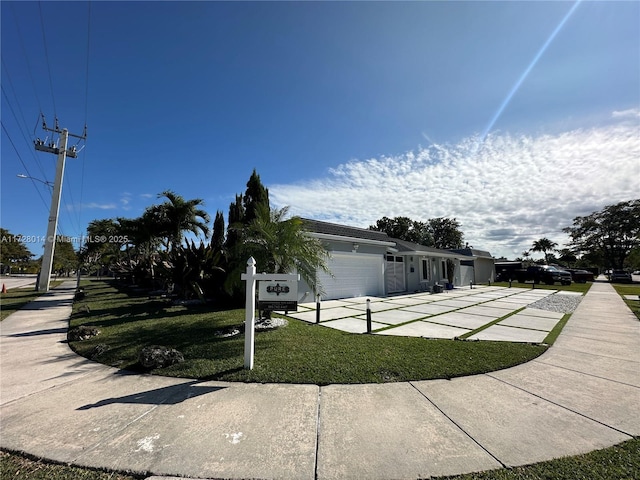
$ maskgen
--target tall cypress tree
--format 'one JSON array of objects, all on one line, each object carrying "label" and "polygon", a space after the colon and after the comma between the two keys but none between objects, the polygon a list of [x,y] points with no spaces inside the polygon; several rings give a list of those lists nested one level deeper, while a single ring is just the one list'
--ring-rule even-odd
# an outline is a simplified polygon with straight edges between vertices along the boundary
[{"label": "tall cypress tree", "polygon": [[225,237],[225,225],[223,213],[219,209],[216,214],[213,226],[213,230],[211,242],[212,247],[217,251],[222,250],[224,245]]},{"label": "tall cypress tree", "polygon": [[229,209],[227,233],[226,239],[224,244],[228,252],[232,252],[237,244],[240,237],[239,229],[244,225],[245,219],[245,210],[243,204],[243,198],[242,194],[236,194],[235,201],[231,203]]},{"label": "tall cypress tree", "polygon": [[247,184],[247,189],[244,198],[245,217],[243,223],[246,225],[250,224],[257,216],[257,210],[260,205],[264,205],[268,208],[270,207],[268,190],[262,183],[260,177],[254,169],[250,178]]}]

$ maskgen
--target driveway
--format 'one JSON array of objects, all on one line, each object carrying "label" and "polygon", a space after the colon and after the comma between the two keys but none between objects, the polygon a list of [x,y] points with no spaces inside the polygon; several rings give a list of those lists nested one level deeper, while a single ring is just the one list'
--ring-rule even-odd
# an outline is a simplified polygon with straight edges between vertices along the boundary
[{"label": "driveway", "polygon": [[[373,334],[452,339],[461,337],[470,339],[535,343],[542,343],[549,333],[562,318],[565,313],[530,307],[537,302],[553,295],[582,295],[571,292],[561,292],[554,290],[523,288],[507,288],[491,286],[476,286],[472,288],[459,288],[438,294],[416,293],[386,297],[364,297],[325,301],[321,303],[320,325],[352,333],[365,333],[367,328],[367,300],[370,300],[370,306]],[[287,316],[311,323],[316,323],[316,303],[300,304],[297,312],[289,312]]]}]

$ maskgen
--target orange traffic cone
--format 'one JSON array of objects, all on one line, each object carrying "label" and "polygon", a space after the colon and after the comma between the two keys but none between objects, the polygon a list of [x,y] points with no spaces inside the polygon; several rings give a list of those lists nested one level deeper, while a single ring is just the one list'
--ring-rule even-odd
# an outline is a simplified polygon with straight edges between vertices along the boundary
[{"label": "orange traffic cone", "polygon": [[6,286],[3,282],[2,289],[1,293],[3,294],[6,294],[7,292]]}]

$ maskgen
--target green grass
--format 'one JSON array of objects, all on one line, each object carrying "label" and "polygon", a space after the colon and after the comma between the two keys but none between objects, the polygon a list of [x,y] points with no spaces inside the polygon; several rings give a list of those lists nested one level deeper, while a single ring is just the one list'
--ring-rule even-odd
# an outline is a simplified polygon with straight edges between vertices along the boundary
[{"label": "green grass", "polygon": [[[576,456],[557,459],[526,466],[438,478],[442,480],[573,480],[577,479],[594,480],[634,480],[640,478],[640,439],[636,438],[611,447]],[[133,476],[124,474],[112,473],[51,463],[43,460],[33,460],[21,455],[0,452],[0,478],[18,480],[141,480],[144,476]]]},{"label": "green grass", "polygon": [[0,479],[5,480],[114,480],[142,480],[145,476],[133,476],[65,465],[27,457],[27,456],[0,451]]},{"label": "green grass", "polygon": [[[553,285],[547,285],[542,283],[534,285],[532,282],[526,283],[518,283],[515,279],[512,283],[512,288],[525,288],[532,289],[533,286],[537,289],[565,291],[578,292],[584,294],[590,289],[592,282],[582,283],[573,283],[570,285],[561,285],[557,283]],[[491,284],[493,286],[504,287],[509,288],[509,282],[496,282]]]},{"label": "green grass", "polygon": [[572,480],[580,479],[589,480],[636,480],[640,478],[640,439],[636,438],[606,449],[598,450],[582,455],[557,459],[526,466],[448,477],[440,477],[440,480],[450,479],[461,480]]},{"label": "green grass", "polygon": [[[33,285],[29,288],[19,288],[8,290],[7,293],[0,294],[0,321],[3,320],[11,314],[23,307],[27,304],[43,294],[42,292],[35,292]],[[49,288],[54,288],[62,283],[62,281],[52,281]]]},{"label": "green grass", "polygon": [[640,321],[640,285],[630,285],[612,284],[612,285],[619,295],[623,296],[626,295],[635,295],[635,300],[629,300],[623,297],[624,301]]},{"label": "green grass", "polygon": [[[244,309],[216,311],[208,307],[171,306],[162,301],[128,295],[103,281],[91,281],[86,284],[86,301],[75,303],[70,326],[87,325],[98,327],[102,333],[92,339],[70,344],[79,354],[90,357],[94,346],[105,343],[110,348],[97,361],[124,369],[139,370],[138,353],[145,346],[159,344],[178,349],[186,356],[184,363],[151,372],[162,375],[212,380],[255,382],[302,383],[323,385],[335,383],[375,383],[457,377],[494,371],[529,361],[545,351],[547,346],[504,342],[478,342],[352,334],[296,320],[289,320],[289,325],[272,331],[256,332],[254,370],[243,370],[244,334],[228,338],[215,337],[214,332],[229,327],[238,326],[243,333]],[[90,313],[83,313],[83,305],[89,305]]]},{"label": "green grass", "polygon": [[570,312],[569,314],[565,314],[549,333],[545,339],[544,343],[550,346],[554,344],[561,332],[571,316]]}]

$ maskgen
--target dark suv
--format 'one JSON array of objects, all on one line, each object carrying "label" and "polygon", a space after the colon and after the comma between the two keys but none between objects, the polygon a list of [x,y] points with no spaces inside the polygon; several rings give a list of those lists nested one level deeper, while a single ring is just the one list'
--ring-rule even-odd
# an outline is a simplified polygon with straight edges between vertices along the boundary
[{"label": "dark suv", "polygon": [[631,274],[623,270],[613,270],[609,277],[610,282],[615,283],[632,283],[632,278]]}]

